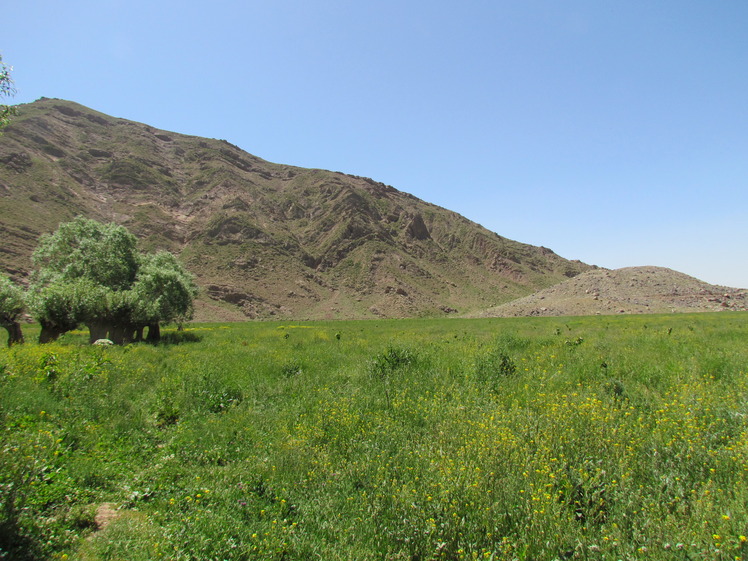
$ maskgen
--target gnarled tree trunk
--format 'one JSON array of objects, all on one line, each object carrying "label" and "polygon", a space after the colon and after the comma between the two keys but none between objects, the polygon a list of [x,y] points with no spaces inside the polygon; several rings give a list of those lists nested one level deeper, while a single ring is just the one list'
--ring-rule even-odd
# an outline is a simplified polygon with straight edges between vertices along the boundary
[{"label": "gnarled tree trunk", "polygon": [[125,345],[133,342],[136,329],[133,325],[124,324],[126,325],[112,325],[109,331],[110,339],[114,344],[121,345]]},{"label": "gnarled tree trunk", "polygon": [[14,344],[20,344],[24,343],[24,339],[20,324],[14,320],[10,322],[3,322],[2,325],[8,332],[8,348]]},{"label": "gnarled tree trunk", "polygon": [[100,339],[107,339],[109,328],[108,324],[104,322],[92,322],[87,325],[89,332],[89,341],[92,345],[95,342]]},{"label": "gnarled tree trunk", "polygon": [[39,337],[39,343],[43,344],[55,341],[63,334],[66,332],[66,331],[58,326],[51,324],[41,323],[41,331]]},{"label": "gnarled tree trunk", "polygon": [[160,329],[160,323],[155,323],[153,324],[149,324],[148,329],[147,342],[151,343],[155,343],[159,342],[161,338]]},{"label": "gnarled tree trunk", "polygon": [[145,327],[146,326],[138,325],[135,329],[134,339],[133,342],[142,342],[143,340],[143,334]]}]

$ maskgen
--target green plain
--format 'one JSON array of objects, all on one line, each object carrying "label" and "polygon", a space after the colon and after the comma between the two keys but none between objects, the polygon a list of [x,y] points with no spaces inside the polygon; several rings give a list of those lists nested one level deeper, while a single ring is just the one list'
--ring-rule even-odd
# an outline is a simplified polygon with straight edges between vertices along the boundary
[{"label": "green plain", "polygon": [[[323,322],[269,322],[191,325],[185,331],[165,330],[163,345],[86,346],[87,333],[70,333],[54,344],[27,343],[0,352],[0,559],[170,560],[250,559],[407,560],[450,559],[538,560],[571,559],[744,559],[748,551],[748,313],[462,320],[387,320]],[[106,509],[114,513],[105,524],[94,519]],[[26,341],[34,340],[34,328],[25,328]]]}]

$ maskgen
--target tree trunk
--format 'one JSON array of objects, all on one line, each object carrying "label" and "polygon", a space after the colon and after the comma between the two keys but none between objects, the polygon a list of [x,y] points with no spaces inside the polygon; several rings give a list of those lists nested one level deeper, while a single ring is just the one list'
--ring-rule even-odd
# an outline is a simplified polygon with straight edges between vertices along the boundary
[{"label": "tree trunk", "polygon": [[13,322],[3,323],[2,326],[7,330],[8,334],[8,348],[14,344],[20,344],[24,343],[24,337],[21,328],[20,324],[14,321]]},{"label": "tree trunk", "polygon": [[147,342],[152,343],[156,343],[161,340],[160,327],[160,323],[156,323],[148,325],[148,331]]},{"label": "tree trunk", "polygon": [[56,326],[47,324],[48,325],[42,324],[40,333],[39,338],[39,343],[43,344],[55,341],[62,335],[65,331]]},{"label": "tree trunk", "polygon": [[142,342],[143,340],[143,335],[145,327],[145,326],[140,325],[135,328],[134,342]]},{"label": "tree trunk", "polygon": [[114,344],[119,345],[124,345],[124,328],[115,325],[110,328],[109,333],[109,338]]},{"label": "tree trunk", "polygon": [[101,322],[92,322],[87,325],[89,332],[89,341],[92,345],[95,342],[100,339],[106,339],[108,334],[108,324]]},{"label": "tree trunk", "polygon": [[135,339],[136,333],[136,327],[132,325],[126,325],[124,331],[123,344],[128,344],[132,343]]},{"label": "tree trunk", "polygon": [[135,332],[135,327],[131,325],[113,325],[110,330],[110,338],[114,344],[121,345],[125,345],[130,343],[133,341]]}]

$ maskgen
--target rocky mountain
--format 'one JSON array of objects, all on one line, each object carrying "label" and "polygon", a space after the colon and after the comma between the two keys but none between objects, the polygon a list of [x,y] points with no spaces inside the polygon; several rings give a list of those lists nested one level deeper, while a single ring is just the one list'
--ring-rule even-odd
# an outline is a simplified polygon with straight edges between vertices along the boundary
[{"label": "rocky mountain", "polygon": [[551,250],[506,239],[457,214],[373,180],[337,172],[271,163],[247,153],[226,141],[187,136],[112,117],[68,101],[44,98],[19,107],[18,114],[0,137],[0,268],[22,283],[31,269],[30,256],[40,235],[79,215],[122,224],[139,237],[144,250],[163,248],[179,254],[204,289],[198,307],[198,318],[222,320],[279,317],[304,319],[426,316],[477,311],[524,296],[589,270],[591,266],[561,258]]},{"label": "rocky mountain", "polygon": [[706,311],[748,310],[748,290],[712,285],[671,269],[649,266],[645,267],[631,267],[614,270],[597,269],[588,271],[552,287],[477,314],[483,317],[546,316],[590,315],[597,314],[698,312]]}]

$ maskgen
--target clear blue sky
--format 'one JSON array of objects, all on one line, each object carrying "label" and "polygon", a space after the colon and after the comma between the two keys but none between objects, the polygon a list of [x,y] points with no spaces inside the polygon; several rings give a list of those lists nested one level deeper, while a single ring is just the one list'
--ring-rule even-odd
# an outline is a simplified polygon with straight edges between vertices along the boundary
[{"label": "clear blue sky", "polygon": [[713,283],[748,288],[748,1],[744,0],[480,0],[348,0],[193,1],[157,0],[4,0],[0,52],[13,68],[19,104],[45,96],[72,100],[103,112],[176,132],[225,139],[268,161],[365,175],[460,213],[505,237],[549,247],[563,256],[610,268],[638,265],[664,265]]}]

